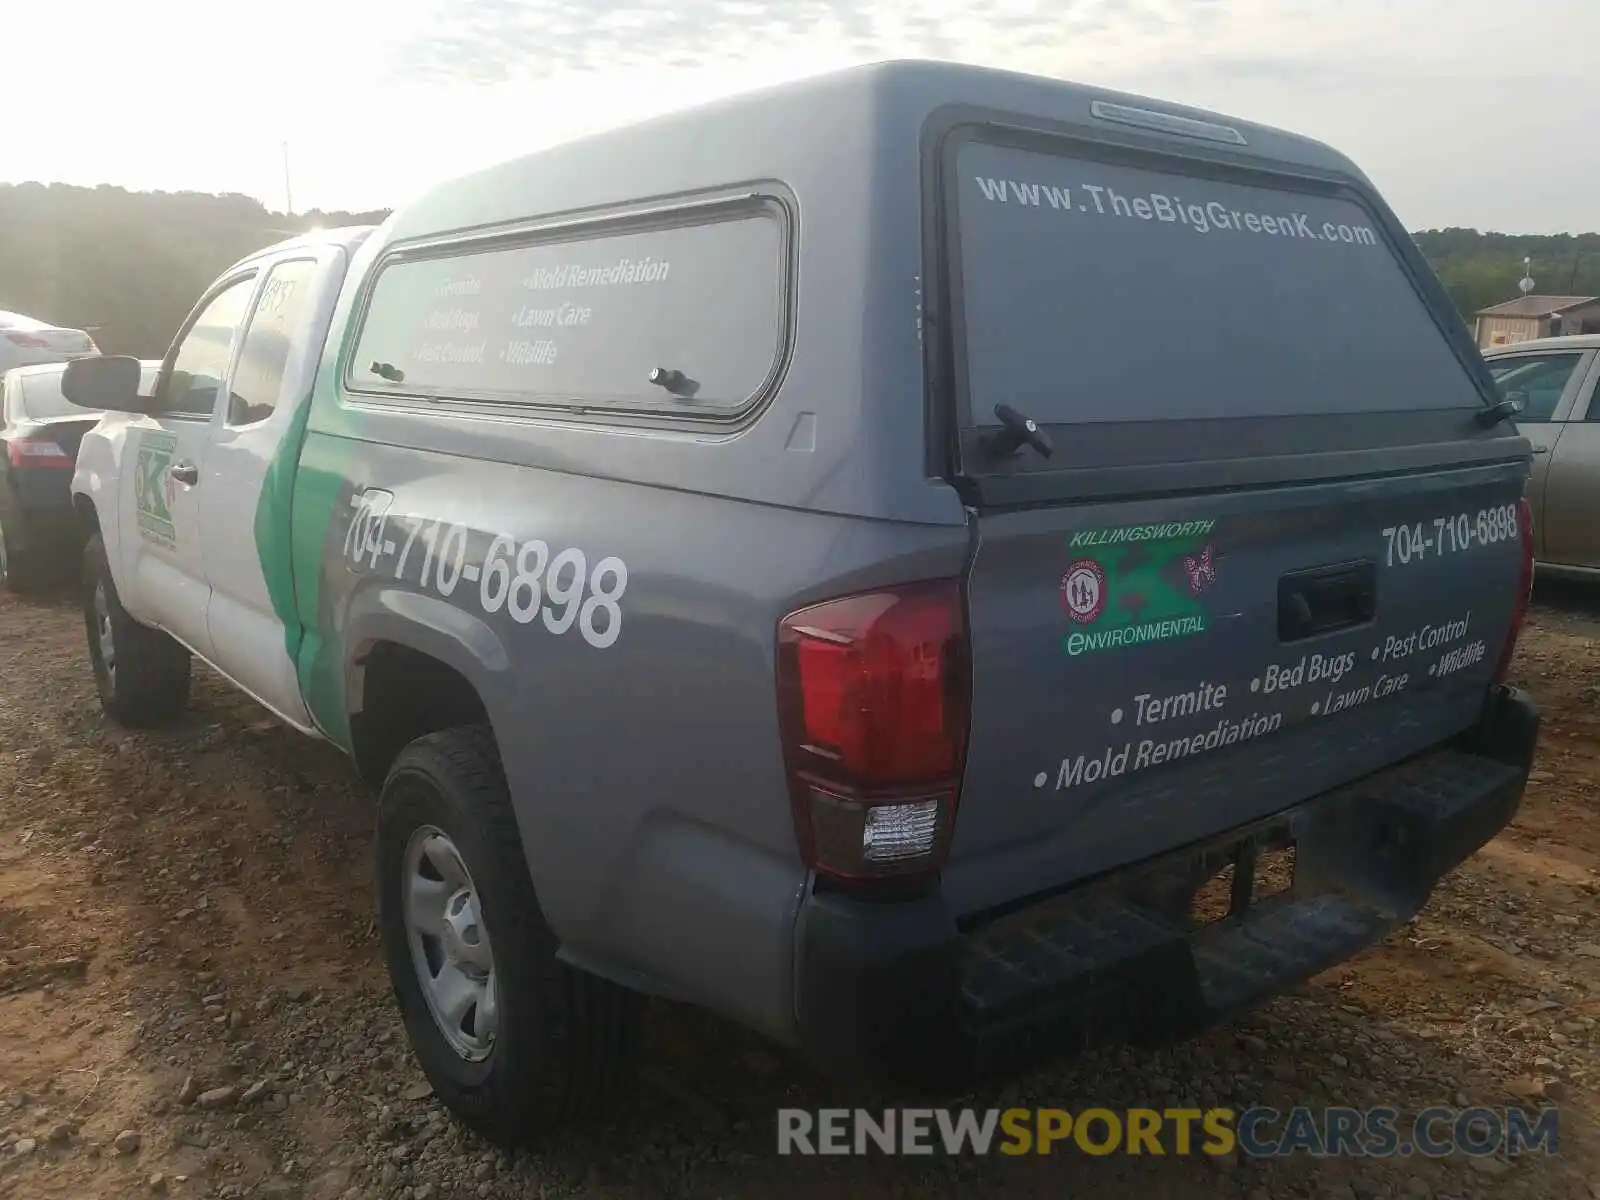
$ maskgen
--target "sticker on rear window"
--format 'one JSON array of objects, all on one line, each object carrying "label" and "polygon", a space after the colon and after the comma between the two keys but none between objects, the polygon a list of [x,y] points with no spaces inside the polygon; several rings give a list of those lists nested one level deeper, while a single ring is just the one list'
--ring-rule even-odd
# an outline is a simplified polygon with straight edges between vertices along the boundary
[{"label": "sticker on rear window", "polygon": [[1219,578],[1219,553],[1213,538],[1215,520],[1122,526],[1080,531],[1069,536],[1069,548],[1080,553],[1068,563],[1060,581],[1062,605],[1068,621],[1075,627],[1062,638],[1063,653],[1072,656],[1204,634],[1209,627],[1208,594]]}]

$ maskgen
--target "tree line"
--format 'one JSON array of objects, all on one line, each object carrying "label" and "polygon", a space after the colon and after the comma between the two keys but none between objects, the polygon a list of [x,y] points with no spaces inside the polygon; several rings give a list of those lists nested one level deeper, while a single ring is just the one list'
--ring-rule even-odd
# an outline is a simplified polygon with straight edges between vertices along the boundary
[{"label": "tree line", "polygon": [[1600,233],[1541,235],[1514,235],[1457,228],[1418,232],[1412,236],[1444,285],[1456,307],[1469,323],[1475,311],[1520,295],[1517,284],[1527,269],[1534,282],[1534,294],[1600,296]]},{"label": "tree line", "polygon": [[[315,226],[378,223],[388,213],[309,212],[291,215],[271,211],[259,201],[242,195],[129,191],[107,185],[93,188],[28,183],[0,186],[0,307],[71,327],[93,329],[97,343],[107,352],[159,357],[204,288],[231,263],[250,252]],[[1600,234],[1512,235],[1458,228],[1421,231],[1413,236],[1467,322],[1478,309],[1516,296],[1526,257],[1539,294],[1600,295]]]},{"label": "tree line", "polygon": [[269,211],[262,203],[248,196],[132,191],[106,185],[94,188],[28,183],[0,186],[0,308],[68,327],[90,329],[103,352],[160,358],[202,292],[223,270],[246,254],[316,226],[377,223],[388,213],[307,212],[291,215]]}]

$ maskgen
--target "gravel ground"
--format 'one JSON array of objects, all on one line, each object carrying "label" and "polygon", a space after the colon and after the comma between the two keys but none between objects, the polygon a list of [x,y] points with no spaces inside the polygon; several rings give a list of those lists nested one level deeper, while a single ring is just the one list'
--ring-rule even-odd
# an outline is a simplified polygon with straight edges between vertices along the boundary
[{"label": "gravel ground", "polygon": [[340,757],[278,726],[213,678],[201,676],[187,722],[161,734],[125,734],[102,721],[84,656],[82,625],[68,600],[0,600],[0,1082],[0,1196],[389,1198],[851,1196],[1161,1197],[1600,1197],[1600,1144],[1592,1135],[1600,1068],[1600,932],[1591,927],[1600,883],[1595,782],[1600,776],[1600,600],[1544,592],[1519,657],[1518,676],[1546,708],[1545,739],[1528,799],[1516,825],[1445,882],[1421,917],[1377,948],[1238,1022],[1171,1049],[1109,1048],[964,1101],[979,1106],[1390,1105],[1413,1114],[1431,1105],[1559,1105],[1560,1153],[1552,1158],[1226,1161],[1144,1156],[953,1159],[791,1159],[774,1154],[776,1107],[883,1106],[897,1100],[824,1080],[793,1055],[705,1015],[661,1004],[651,1011],[639,1089],[604,1125],[566,1132],[541,1149],[506,1156],[448,1121],[412,1062],[386,988],[371,911],[371,801]]}]

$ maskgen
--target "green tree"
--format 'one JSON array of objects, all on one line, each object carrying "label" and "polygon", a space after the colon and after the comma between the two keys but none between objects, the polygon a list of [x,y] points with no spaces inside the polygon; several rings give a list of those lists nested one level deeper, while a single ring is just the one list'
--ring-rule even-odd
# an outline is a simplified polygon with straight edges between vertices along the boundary
[{"label": "green tree", "polygon": [[1600,233],[1545,235],[1511,235],[1458,228],[1418,232],[1413,236],[1463,317],[1469,321],[1477,310],[1519,296],[1517,284],[1524,274],[1524,258],[1531,259],[1530,269],[1537,295],[1600,295]]},{"label": "green tree", "polygon": [[249,196],[190,193],[139,193],[108,186],[94,188],[28,183],[0,186],[0,307],[70,327],[95,329],[95,339],[105,352],[160,357],[207,284],[239,257],[315,225],[367,224],[382,220],[386,213],[307,213],[291,217],[271,212]]}]

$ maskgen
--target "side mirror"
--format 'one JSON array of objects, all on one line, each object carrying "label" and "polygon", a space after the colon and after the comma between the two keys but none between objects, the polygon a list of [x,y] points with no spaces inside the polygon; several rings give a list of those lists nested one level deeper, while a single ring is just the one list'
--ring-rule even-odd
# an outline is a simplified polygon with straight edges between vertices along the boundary
[{"label": "side mirror", "polygon": [[65,367],[61,382],[62,395],[74,405],[92,410],[143,413],[151,411],[153,400],[139,395],[141,365],[139,360],[130,356],[91,356],[72,360]]}]

